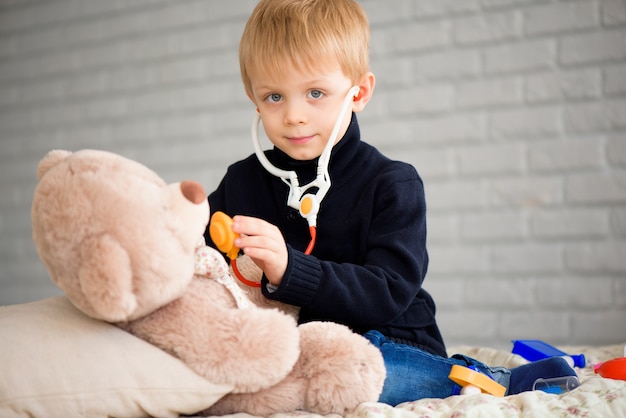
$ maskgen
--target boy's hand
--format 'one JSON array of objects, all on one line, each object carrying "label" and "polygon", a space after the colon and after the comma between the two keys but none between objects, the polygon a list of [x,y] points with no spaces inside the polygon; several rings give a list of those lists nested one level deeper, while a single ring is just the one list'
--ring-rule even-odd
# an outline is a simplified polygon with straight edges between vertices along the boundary
[{"label": "boy's hand", "polygon": [[261,268],[271,284],[275,285],[279,285],[287,268],[288,259],[287,248],[282,234],[276,226],[259,218],[238,215],[233,217],[233,231],[241,236],[236,238],[234,244],[238,247],[242,249],[245,254],[249,256],[258,267]]}]

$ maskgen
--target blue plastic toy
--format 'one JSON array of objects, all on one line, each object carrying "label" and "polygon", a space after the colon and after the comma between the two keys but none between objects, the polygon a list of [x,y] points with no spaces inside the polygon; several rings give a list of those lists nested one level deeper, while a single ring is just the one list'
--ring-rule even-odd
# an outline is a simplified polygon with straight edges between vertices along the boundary
[{"label": "blue plastic toy", "polygon": [[584,368],[586,364],[586,360],[584,354],[569,354],[562,351],[551,345],[539,340],[512,340],[514,345],[512,351],[513,354],[517,354],[530,361],[535,361],[550,357],[562,357],[568,361],[572,367]]}]

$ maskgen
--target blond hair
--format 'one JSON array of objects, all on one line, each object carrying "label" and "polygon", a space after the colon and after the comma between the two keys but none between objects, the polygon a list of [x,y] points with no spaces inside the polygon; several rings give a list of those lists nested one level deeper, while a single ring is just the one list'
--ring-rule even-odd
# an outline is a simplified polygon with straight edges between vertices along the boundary
[{"label": "blond hair", "polygon": [[252,95],[251,74],[280,74],[285,65],[292,65],[297,71],[305,72],[310,68],[319,69],[338,64],[343,73],[354,82],[369,71],[369,24],[366,14],[354,0],[261,0],[255,8],[246,25],[240,42],[239,53],[241,75],[247,94]]}]

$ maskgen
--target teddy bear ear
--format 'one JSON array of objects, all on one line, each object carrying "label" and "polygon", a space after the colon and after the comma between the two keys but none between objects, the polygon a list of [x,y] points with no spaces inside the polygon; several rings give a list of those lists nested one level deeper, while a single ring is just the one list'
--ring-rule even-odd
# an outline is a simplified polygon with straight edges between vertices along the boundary
[{"label": "teddy bear ear", "polygon": [[83,303],[79,303],[80,308],[89,310],[91,315],[103,320],[111,322],[128,321],[137,309],[137,299],[133,291],[133,275],[131,261],[127,251],[121,246],[119,242],[109,235],[105,234],[97,237],[92,237],[83,241],[81,249],[81,266],[79,270],[79,280],[82,293]]},{"label": "teddy bear ear", "polygon": [[68,157],[73,153],[65,150],[52,150],[45,156],[40,161],[37,168],[37,176],[39,180],[52,168]]}]

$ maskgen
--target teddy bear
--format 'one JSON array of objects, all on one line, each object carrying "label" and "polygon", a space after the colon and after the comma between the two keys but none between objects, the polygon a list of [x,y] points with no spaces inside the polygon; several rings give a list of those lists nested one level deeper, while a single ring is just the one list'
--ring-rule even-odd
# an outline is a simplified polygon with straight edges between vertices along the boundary
[{"label": "teddy bear", "polygon": [[325,322],[313,322],[298,326],[293,316],[272,307],[257,306],[235,281],[222,254],[203,244],[203,234],[209,220],[209,207],[203,187],[194,180],[168,184],[146,166],[117,154],[99,150],[64,151],[54,149],[42,159],[37,167],[38,183],[34,193],[32,208],[33,238],[39,255],[51,278],[76,308],[93,318],[109,322],[179,358],[197,373],[213,383],[233,385],[234,390],[201,414],[220,414],[242,412],[262,416],[274,413],[301,410],[322,414],[347,412],[362,402],[378,400],[386,376],[381,353],[365,339],[342,325]]}]

